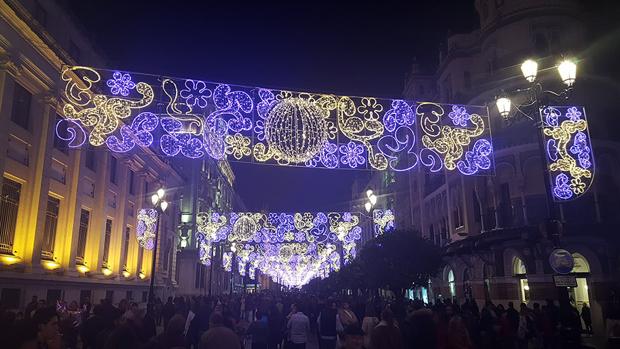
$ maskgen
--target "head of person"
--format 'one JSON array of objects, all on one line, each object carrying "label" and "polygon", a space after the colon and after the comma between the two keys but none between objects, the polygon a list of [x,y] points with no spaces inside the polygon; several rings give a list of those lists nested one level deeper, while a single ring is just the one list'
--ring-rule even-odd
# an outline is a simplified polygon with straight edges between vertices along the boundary
[{"label": "head of person", "polygon": [[37,329],[37,335],[38,339],[42,342],[46,342],[49,340],[55,339],[59,334],[59,319],[55,307],[44,307],[36,311],[33,317],[33,322]]},{"label": "head of person", "polygon": [[299,307],[296,303],[292,303],[294,304],[291,304],[291,312],[293,313],[297,313],[299,311]]},{"label": "head of person", "polygon": [[346,349],[363,349],[363,345],[364,333],[359,325],[350,325],[345,328],[343,334],[343,343],[344,341],[343,348]]},{"label": "head of person", "polygon": [[514,307],[514,303],[511,301],[508,302],[508,307],[509,309],[513,309]]},{"label": "head of person", "polygon": [[225,325],[225,320],[223,314],[220,312],[213,312],[210,317],[209,319],[209,323],[210,327],[221,327]]},{"label": "head of person", "polygon": [[521,303],[520,306],[521,311],[526,311],[528,309],[526,304],[525,303]]},{"label": "head of person", "polygon": [[345,302],[342,303],[342,308],[347,310],[351,308],[350,307],[349,303],[345,301]]},{"label": "head of person", "polygon": [[381,320],[386,322],[386,323],[390,325],[393,324],[394,320],[394,315],[391,309],[387,308],[385,308],[381,313]]},{"label": "head of person", "polygon": [[534,303],[533,304],[533,309],[535,310],[539,310],[540,308],[540,304],[536,302]]}]

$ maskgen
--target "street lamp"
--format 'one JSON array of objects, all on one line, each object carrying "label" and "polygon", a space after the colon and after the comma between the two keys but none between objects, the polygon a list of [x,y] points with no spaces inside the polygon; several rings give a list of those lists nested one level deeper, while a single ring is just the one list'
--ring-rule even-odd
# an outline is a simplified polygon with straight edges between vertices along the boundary
[{"label": "street lamp", "polygon": [[560,63],[558,67],[558,71],[563,82],[569,87],[573,85],[576,79],[576,74],[577,66],[573,61],[566,59]]},{"label": "street lamp", "polygon": [[157,223],[154,240],[153,254],[151,270],[151,275],[148,298],[147,311],[151,311],[154,304],[154,288],[155,274],[157,254],[158,240],[158,236],[160,228],[161,216],[166,210],[168,206],[168,202],[164,200],[165,194],[165,189],[159,188],[156,193],[151,196],[151,202],[153,206],[159,213],[157,217]]},{"label": "street lamp", "polygon": [[533,60],[529,59],[525,61],[524,61],[521,66],[521,70],[526,80],[531,83],[535,81],[537,75],[538,67],[538,63]]}]

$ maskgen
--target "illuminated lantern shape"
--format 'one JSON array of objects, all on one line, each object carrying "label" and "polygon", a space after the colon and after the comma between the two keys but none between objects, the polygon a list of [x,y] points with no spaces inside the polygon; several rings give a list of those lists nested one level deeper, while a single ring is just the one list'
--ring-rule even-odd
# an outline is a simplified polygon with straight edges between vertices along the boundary
[{"label": "illuminated lantern shape", "polygon": [[328,115],[328,111],[322,108],[313,101],[300,98],[287,98],[277,103],[269,112],[265,125],[265,135],[271,151],[277,156],[286,161],[293,163],[302,163],[312,159],[321,151],[328,138],[327,125],[325,119]]},{"label": "illuminated lantern shape", "polygon": [[246,215],[241,215],[233,225],[233,230],[232,235],[228,236],[230,241],[248,241],[252,239],[255,233],[258,229],[258,225],[255,220],[251,217]]}]

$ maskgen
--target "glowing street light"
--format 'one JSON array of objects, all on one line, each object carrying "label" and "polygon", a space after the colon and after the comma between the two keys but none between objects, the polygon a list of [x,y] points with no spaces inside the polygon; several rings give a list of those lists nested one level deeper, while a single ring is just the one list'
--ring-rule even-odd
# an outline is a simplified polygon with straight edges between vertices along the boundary
[{"label": "glowing street light", "polygon": [[501,97],[496,100],[496,105],[499,112],[502,117],[506,119],[509,114],[511,109],[511,100],[507,97]]},{"label": "glowing street light", "polygon": [[561,62],[558,66],[558,71],[561,78],[564,83],[569,87],[573,85],[576,79],[576,72],[577,68],[576,64],[572,61],[567,59]]},{"label": "glowing street light", "polygon": [[530,82],[530,83],[535,81],[537,74],[538,67],[538,63],[533,60],[529,59],[525,61],[524,61],[521,66],[521,70],[526,80]]}]

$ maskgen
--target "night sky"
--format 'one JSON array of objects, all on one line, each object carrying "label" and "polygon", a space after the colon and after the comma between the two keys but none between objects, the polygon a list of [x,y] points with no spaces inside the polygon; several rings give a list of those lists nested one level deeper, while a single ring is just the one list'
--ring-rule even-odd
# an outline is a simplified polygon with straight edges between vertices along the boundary
[{"label": "night sky", "polygon": [[[415,59],[431,70],[436,63],[438,46],[450,32],[464,32],[474,29],[478,22],[473,0],[441,1],[377,1],[372,5],[359,2],[352,6],[340,1],[277,2],[261,1],[244,4],[238,1],[187,1],[75,0],[65,2],[106,58],[110,68],[246,85],[340,94],[400,98],[406,75]],[[370,176],[366,171],[337,171],[290,168],[248,164],[233,164],[237,178],[236,190],[249,210],[265,209],[286,211],[303,210],[318,211],[338,208],[351,198],[351,184],[355,176]]]}]

